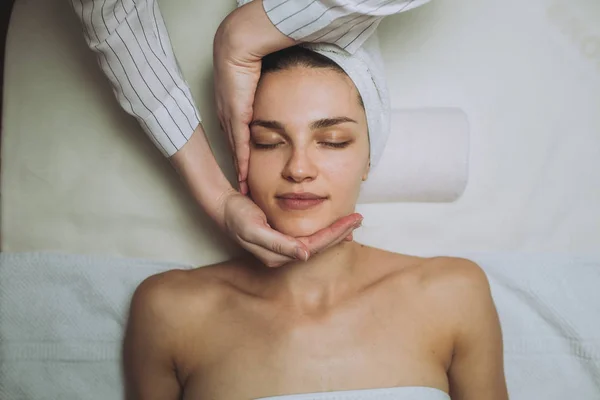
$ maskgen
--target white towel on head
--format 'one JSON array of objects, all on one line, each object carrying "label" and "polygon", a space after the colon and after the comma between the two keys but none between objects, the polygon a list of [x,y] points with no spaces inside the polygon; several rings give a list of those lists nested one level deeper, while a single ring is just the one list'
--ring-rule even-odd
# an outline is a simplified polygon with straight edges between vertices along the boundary
[{"label": "white towel on head", "polygon": [[384,69],[376,34],[373,34],[353,55],[336,45],[325,43],[306,43],[302,46],[329,58],[343,69],[356,86],[364,104],[369,133],[371,168],[375,167],[380,159],[388,139],[390,128],[390,103]]},{"label": "white towel on head", "polygon": [[[364,104],[369,133],[371,169],[375,167],[380,159],[386,144],[390,129],[390,103],[384,69],[377,37],[375,32],[353,55],[336,45],[325,43],[305,43],[301,45],[332,60],[342,68],[354,83],[361,97]],[[237,0],[238,8],[253,0]]]}]

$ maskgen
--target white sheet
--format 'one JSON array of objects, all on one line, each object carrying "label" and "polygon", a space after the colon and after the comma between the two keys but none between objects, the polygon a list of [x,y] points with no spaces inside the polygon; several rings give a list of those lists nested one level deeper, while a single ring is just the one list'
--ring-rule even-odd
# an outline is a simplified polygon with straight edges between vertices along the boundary
[{"label": "white sheet", "polygon": [[[3,400],[24,399],[99,399],[118,399],[121,395],[119,360],[120,345],[129,299],[137,284],[146,277],[157,272],[178,267],[174,264],[128,259],[34,253],[0,254],[0,396]],[[503,329],[507,381],[512,400],[562,400],[566,399],[591,400],[600,399],[600,260],[544,255],[498,254],[462,254],[478,262],[488,274]]]},{"label": "white sheet", "polygon": [[[503,0],[463,0],[459,2],[435,1],[403,15],[389,18],[381,24],[381,42],[394,108],[459,107],[465,111],[471,126],[470,181],[462,198],[455,204],[397,204],[360,206],[366,218],[357,237],[367,243],[398,251],[421,254],[466,251],[520,251],[600,254],[600,23],[600,3],[596,0]],[[234,250],[190,200],[175,174],[133,120],[120,111],[90,51],[86,49],[77,21],[65,0],[21,0],[16,3],[7,45],[2,166],[2,246],[5,251],[57,250],[71,253],[108,254],[202,264],[227,258]],[[207,1],[161,0],[161,6],[183,71],[205,119],[215,149],[224,166],[229,164],[225,140],[218,134],[213,102],[211,78],[211,43],[197,38],[211,38],[221,19],[236,6],[234,1]]]}]

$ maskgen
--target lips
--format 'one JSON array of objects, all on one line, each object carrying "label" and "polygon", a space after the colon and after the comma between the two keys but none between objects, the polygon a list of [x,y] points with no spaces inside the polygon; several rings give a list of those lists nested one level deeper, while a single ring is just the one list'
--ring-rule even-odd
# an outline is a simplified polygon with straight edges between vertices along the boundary
[{"label": "lips", "polygon": [[313,193],[307,192],[296,192],[294,193],[286,193],[275,196],[280,207],[285,210],[307,210],[315,207],[323,203],[328,198],[325,196],[321,196]]}]

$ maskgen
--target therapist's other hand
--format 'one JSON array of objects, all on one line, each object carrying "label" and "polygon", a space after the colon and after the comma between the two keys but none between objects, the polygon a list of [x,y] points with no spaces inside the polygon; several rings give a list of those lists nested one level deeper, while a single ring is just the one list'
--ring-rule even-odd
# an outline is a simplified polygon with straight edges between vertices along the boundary
[{"label": "therapist's other hand", "polygon": [[295,45],[295,41],[281,33],[270,21],[263,8],[262,0],[255,0],[231,12],[220,25],[215,36],[213,50],[214,75],[217,110],[222,128],[226,133],[233,151],[241,194],[247,194],[247,180],[250,151],[249,142],[249,125],[252,120],[254,96],[260,75],[262,57],[275,51]]},{"label": "therapist's other hand", "polygon": [[312,255],[351,237],[353,230],[359,227],[363,217],[356,213],[342,218],[325,228],[308,237],[294,238],[273,230],[269,225],[263,211],[248,197],[232,190],[223,197],[221,208],[224,228],[231,237],[246,250],[250,252],[268,267],[279,267],[291,262],[301,260],[306,261]]},{"label": "therapist's other hand", "polygon": [[252,120],[252,108],[255,91],[260,75],[260,61],[251,61],[247,59],[220,59],[215,55],[214,59],[215,75],[215,86],[218,112],[221,128],[227,135],[233,153],[239,187],[242,194],[247,194],[247,179],[250,150],[249,142],[250,138],[249,125]]}]

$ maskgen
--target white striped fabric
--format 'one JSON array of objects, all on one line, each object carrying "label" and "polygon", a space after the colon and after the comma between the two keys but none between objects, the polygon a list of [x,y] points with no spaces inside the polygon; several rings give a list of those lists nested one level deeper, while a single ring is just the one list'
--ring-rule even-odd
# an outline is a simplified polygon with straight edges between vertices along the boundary
[{"label": "white striped fabric", "polygon": [[357,0],[353,1],[343,0],[263,0],[263,6],[272,23],[284,34],[298,41],[309,42],[326,42],[336,44],[351,53],[355,52],[374,31],[383,17],[412,9],[428,2],[430,0]]},{"label": "white striped fabric", "polygon": [[70,0],[83,25],[85,37],[90,48],[98,53],[98,59],[100,66],[111,82],[116,96],[122,108],[132,115],[136,117],[148,135],[165,156],[171,156],[185,144],[201,120],[188,86],[180,73],[158,5],[155,0]]},{"label": "white striped fabric", "polygon": [[[188,86],[179,70],[162,16],[156,0],[69,0],[82,23],[85,37],[90,48],[97,53],[100,66],[112,84],[115,95],[123,109],[138,119],[142,127],[165,156],[172,156],[186,143],[201,120]],[[352,53],[371,35],[384,16],[409,10],[425,3],[430,0],[263,0],[263,6],[269,18],[280,31],[298,41],[334,43]]]}]

